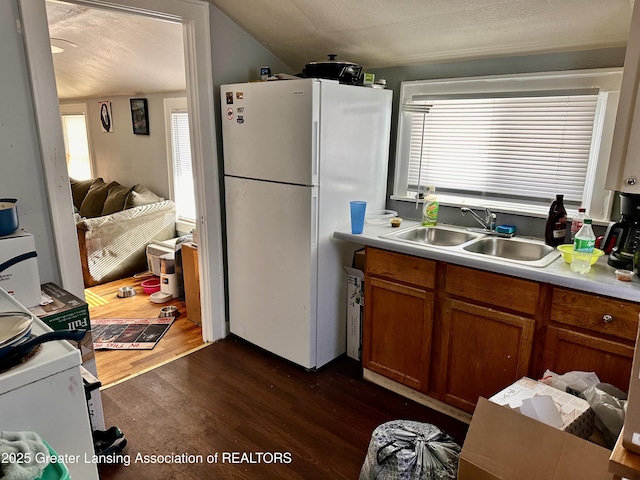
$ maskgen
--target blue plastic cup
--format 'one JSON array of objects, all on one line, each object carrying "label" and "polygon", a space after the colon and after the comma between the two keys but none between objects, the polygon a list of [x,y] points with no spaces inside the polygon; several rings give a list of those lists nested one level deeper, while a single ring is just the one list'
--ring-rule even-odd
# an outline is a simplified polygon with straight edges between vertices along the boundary
[{"label": "blue plastic cup", "polygon": [[352,234],[361,234],[363,231],[365,215],[366,207],[366,201],[350,201],[351,222]]}]

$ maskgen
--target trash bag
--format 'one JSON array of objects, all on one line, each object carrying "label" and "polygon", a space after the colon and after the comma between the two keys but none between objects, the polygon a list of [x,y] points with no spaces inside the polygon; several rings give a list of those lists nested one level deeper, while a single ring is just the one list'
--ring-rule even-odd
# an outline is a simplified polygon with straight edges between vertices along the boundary
[{"label": "trash bag", "polygon": [[395,420],[380,425],[373,432],[366,457],[360,472],[359,480],[455,480],[457,476],[458,460],[461,448],[451,437],[434,425],[406,420]]},{"label": "trash bag", "polygon": [[624,421],[625,413],[624,409],[627,397],[627,394],[612,385],[604,383],[600,383],[584,390],[583,394],[593,410],[595,414],[595,425],[602,433],[607,446],[612,450],[615,445],[616,441],[622,429]]}]

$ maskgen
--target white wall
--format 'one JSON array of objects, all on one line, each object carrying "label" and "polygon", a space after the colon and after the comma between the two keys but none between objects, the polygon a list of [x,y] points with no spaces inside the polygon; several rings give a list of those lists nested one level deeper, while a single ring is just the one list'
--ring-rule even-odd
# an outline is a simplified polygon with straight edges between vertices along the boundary
[{"label": "white wall", "polygon": [[[50,208],[44,182],[44,176],[37,132],[23,40],[17,28],[19,17],[17,0],[1,0],[0,5],[0,62],[3,66],[0,72],[0,139],[0,197],[18,197],[18,208],[21,227],[35,235],[41,282],[51,282],[60,283],[60,271],[55,253],[53,236],[51,232]],[[257,77],[260,66],[271,65],[274,72],[287,70],[284,65],[216,8],[211,7],[211,37],[214,48],[213,63],[214,76],[218,75],[223,83],[244,81]],[[167,174],[166,168],[149,168],[128,165],[123,172],[110,166],[106,175],[125,185],[132,184],[138,174],[148,179],[150,189],[168,192],[168,182],[162,178]],[[131,131],[129,107],[124,108],[114,105],[115,126],[119,131],[122,124],[125,132]],[[154,116],[162,110],[150,106],[150,131],[152,135],[162,123]],[[143,152],[142,156],[151,158],[144,140],[136,135],[133,151]],[[162,162],[165,157],[163,145]],[[75,244],[67,247],[75,249]],[[220,114],[216,112],[217,120]]]},{"label": "white wall", "polygon": [[[119,96],[65,100],[60,103],[86,103],[89,127],[88,131],[94,164],[94,176],[103,178],[107,182],[116,181],[125,187],[140,183],[164,198],[169,198],[169,172],[167,160],[163,99],[171,97],[186,97],[186,91],[168,93],[138,94],[130,96]],[[149,135],[137,135],[133,133],[130,105],[130,98],[147,98],[149,121]],[[113,132],[103,132],[101,127],[99,101],[111,101]]]},{"label": "white wall", "polygon": [[[221,139],[221,127],[222,123],[219,90],[220,85],[234,83],[241,83],[260,78],[260,66],[270,66],[272,74],[279,73],[295,74],[289,67],[268,51],[227,16],[212,4],[210,21],[212,33],[212,48],[213,76],[215,91],[214,101],[216,108],[216,138]],[[218,141],[218,156],[221,162],[223,158],[222,141]]]},{"label": "white wall", "polygon": [[[17,0],[1,0],[0,5],[0,62],[3,66],[0,72],[0,166],[0,197],[16,197],[19,201],[18,207],[21,226],[35,236],[41,282],[60,282],[60,273],[54,249],[49,210],[32,102],[23,41],[15,25],[19,18]],[[219,102],[219,84],[241,82],[258,78],[260,65],[269,65],[273,72],[292,72],[265,48],[215,7],[211,5],[210,12],[213,71],[215,89],[214,99]],[[125,122],[124,132],[130,131],[130,119],[128,107],[122,111],[123,119],[114,118],[116,129]],[[116,181],[128,186],[135,172],[124,174],[110,170]],[[400,74],[398,80],[408,79],[415,74],[409,69],[398,69]],[[492,61],[479,61],[471,64],[482,64],[484,75],[493,68]],[[591,51],[565,55],[580,57],[584,60],[592,58]],[[219,103],[216,104],[217,135],[219,139],[220,118]],[[548,64],[549,56],[539,56],[537,64]],[[150,120],[150,132],[154,133],[157,124],[153,116]],[[380,76],[393,77],[389,71],[377,71]],[[155,172],[143,172],[149,178],[155,178]],[[150,107],[151,115],[155,109]],[[67,248],[76,248],[73,244]]]},{"label": "white wall", "polygon": [[0,197],[13,197],[18,199],[18,207],[20,227],[33,234],[35,238],[41,282],[60,282],[60,274],[55,254],[48,203],[38,139],[23,40],[17,29],[19,14],[16,0],[2,0],[0,4],[0,63],[3,67],[0,72]]}]

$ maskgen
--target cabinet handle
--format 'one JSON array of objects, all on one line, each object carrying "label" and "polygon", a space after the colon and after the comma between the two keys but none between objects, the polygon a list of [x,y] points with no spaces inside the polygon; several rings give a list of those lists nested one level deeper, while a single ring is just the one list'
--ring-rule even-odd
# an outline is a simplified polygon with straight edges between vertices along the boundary
[{"label": "cabinet handle", "polygon": [[602,319],[606,323],[610,323],[614,320],[613,316],[609,314],[605,314]]},{"label": "cabinet handle", "polygon": [[628,177],[626,180],[627,185],[632,186],[636,184],[637,180],[635,177],[631,176],[632,177]]}]

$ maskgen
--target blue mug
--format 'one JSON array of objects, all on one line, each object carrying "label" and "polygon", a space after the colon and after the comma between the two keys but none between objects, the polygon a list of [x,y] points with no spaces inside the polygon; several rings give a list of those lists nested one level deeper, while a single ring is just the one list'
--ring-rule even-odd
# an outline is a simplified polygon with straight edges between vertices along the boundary
[{"label": "blue mug", "polygon": [[10,235],[18,229],[19,225],[16,202],[17,204],[17,199],[13,198],[0,198],[0,236]]}]

